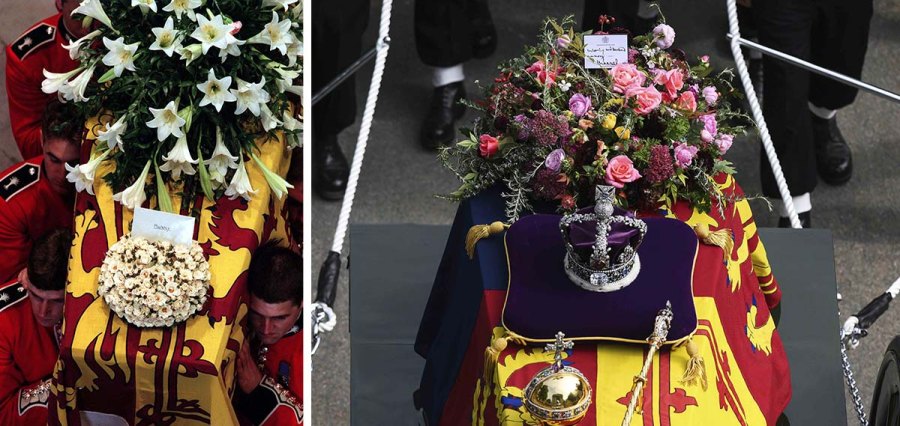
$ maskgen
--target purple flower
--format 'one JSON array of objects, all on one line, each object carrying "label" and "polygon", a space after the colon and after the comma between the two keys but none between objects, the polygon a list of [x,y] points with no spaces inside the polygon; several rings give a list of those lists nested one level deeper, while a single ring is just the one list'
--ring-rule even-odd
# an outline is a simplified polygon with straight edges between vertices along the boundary
[{"label": "purple flower", "polygon": [[658,47],[662,49],[667,49],[673,45],[675,36],[675,32],[673,28],[665,24],[660,24],[653,29],[654,39]]},{"label": "purple flower", "polygon": [[516,123],[518,130],[517,135],[517,139],[522,141],[527,140],[530,135],[528,127],[528,118],[523,114],[519,114],[514,117],[514,122]]},{"label": "purple flower", "polygon": [[655,184],[662,182],[672,177],[674,173],[673,159],[667,146],[661,145],[656,145],[651,148],[648,168],[644,170],[644,175],[648,182]]},{"label": "purple flower", "polygon": [[569,103],[569,109],[576,117],[580,118],[586,114],[590,110],[591,106],[591,102],[590,98],[585,96],[581,94],[575,94],[570,98]]},{"label": "purple flower", "polygon": [[695,157],[699,149],[695,146],[692,146],[685,143],[680,143],[675,146],[674,153],[675,161],[678,166],[682,168],[685,168],[690,165],[692,161]]},{"label": "purple flower", "polygon": [[534,118],[529,121],[526,127],[530,137],[540,145],[551,146],[555,144],[562,138],[568,136],[571,132],[566,119],[555,115],[549,111],[545,110],[540,110],[535,113]]},{"label": "purple flower", "polygon": [[703,87],[702,94],[708,105],[713,105],[717,102],[719,95],[716,90],[716,88],[711,86]]},{"label": "purple flower", "polygon": [[546,158],[544,164],[546,167],[554,172],[559,172],[562,165],[562,163],[565,158],[565,152],[561,149],[554,149]]},{"label": "purple flower", "polygon": [[561,181],[559,173],[547,168],[540,168],[531,182],[533,193],[535,198],[548,201],[558,199],[564,194],[566,187],[565,181]]},{"label": "purple flower", "polygon": [[715,114],[705,114],[700,116],[699,120],[703,123],[704,127],[700,133],[702,140],[707,143],[712,142],[717,134],[717,125],[715,117]]},{"label": "purple flower", "polygon": [[715,143],[719,150],[720,154],[724,155],[729,149],[732,145],[734,136],[732,135],[726,134],[722,133],[724,134],[719,134],[715,141]]},{"label": "purple flower", "polygon": [[568,35],[564,34],[563,35],[557,38],[557,47],[561,49],[566,49],[569,45],[571,42],[571,40]]}]

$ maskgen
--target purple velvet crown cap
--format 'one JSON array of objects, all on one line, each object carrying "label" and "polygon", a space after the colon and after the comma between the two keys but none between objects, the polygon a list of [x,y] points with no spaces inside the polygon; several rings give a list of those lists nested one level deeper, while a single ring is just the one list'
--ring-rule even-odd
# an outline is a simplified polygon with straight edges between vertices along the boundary
[{"label": "purple velvet crown cap", "polygon": [[[507,329],[528,339],[551,341],[559,330],[574,339],[644,341],[651,333],[657,312],[670,300],[674,314],[668,340],[675,341],[689,336],[698,327],[692,289],[693,269],[699,241],[692,229],[681,221],[664,218],[646,218],[647,233],[638,250],[642,267],[639,274],[633,283],[620,290],[603,293],[582,290],[567,277],[563,264],[566,251],[559,229],[560,216],[536,214],[521,218],[510,227],[505,236],[509,270],[509,285],[502,320]],[[596,226],[589,223],[578,238],[582,243],[593,244]],[[612,234],[620,235],[618,246],[623,247],[626,240],[635,237],[614,228]],[[575,242],[574,227],[571,238]]]},{"label": "purple velvet crown cap", "polygon": [[[597,223],[593,221],[591,222],[581,222],[573,223],[569,229],[569,235],[570,241],[580,259],[586,263],[590,258],[597,235]],[[621,252],[627,246],[637,244],[639,233],[638,229],[634,228],[622,223],[616,222],[611,223],[611,231],[608,232],[607,243],[609,250],[610,259],[618,259]],[[632,213],[626,211],[618,207],[614,207],[613,216],[622,216],[635,217]],[[593,207],[581,209],[577,213],[593,213]]]}]

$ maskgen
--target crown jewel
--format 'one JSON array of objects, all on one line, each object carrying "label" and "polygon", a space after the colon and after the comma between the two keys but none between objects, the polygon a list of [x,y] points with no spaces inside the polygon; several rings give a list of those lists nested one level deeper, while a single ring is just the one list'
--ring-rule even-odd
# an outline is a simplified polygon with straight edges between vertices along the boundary
[{"label": "crown jewel", "polygon": [[[640,270],[640,261],[637,250],[647,231],[646,223],[639,219],[623,214],[615,214],[613,203],[615,187],[598,185],[596,191],[596,201],[593,213],[575,213],[564,217],[560,222],[560,228],[567,251],[564,263],[565,270],[570,280],[583,289],[598,292],[607,292],[622,289],[634,281]],[[596,225],[596,233],[592,240],[584,241],[577,241],[592,224]],[[579,250],[586,242],[591,246],[589,250]]]},{"label": "crown jewel", "polygon": [[529,383],[524,392],[524,402],[528,412],[543,425],[552,426],[568,426],[576,424],[584,418],[591,403],[591,396],[592,390],[589,382],[579,370],[570,365],[564,365],[562,359],[563,352],[573,347],[572,340],[566,341],[562,332],[557,332],[555,343],[546,344],[545,351],[554,353],[554,362],[536,374]]}]

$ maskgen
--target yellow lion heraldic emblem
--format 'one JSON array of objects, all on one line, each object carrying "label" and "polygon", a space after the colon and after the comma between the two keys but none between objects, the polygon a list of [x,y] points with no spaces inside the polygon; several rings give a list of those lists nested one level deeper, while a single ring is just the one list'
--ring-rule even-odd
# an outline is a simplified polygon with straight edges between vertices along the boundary
[{"label": "yellow lion heraldic emblem", "polygon": [[747,314],[747,319],[746,334],[754,350],[763,351],[767,356],[771,354],[771,340],[776,327],[770,314],[765,322],[762,326],[756,327],[756,319],[758,311],[757,302],[754,296],[753,304],[749,308]]}]

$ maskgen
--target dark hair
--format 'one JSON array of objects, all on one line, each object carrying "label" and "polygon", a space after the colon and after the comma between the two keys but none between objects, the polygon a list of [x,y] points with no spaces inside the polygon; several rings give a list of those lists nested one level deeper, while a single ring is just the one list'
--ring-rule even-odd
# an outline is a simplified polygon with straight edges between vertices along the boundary
[{"label": "dark hair", "polygon": [[74,106],[70,103],[63,103],[53,98],[47,105],[43,113],[41,126],[43,142],[52,139],[64,139],[73,143],[80,143],[82,140],[84,127]]},{"label": "dark hair", "polygon": [[72,245],[73,235],[71,230],[64,228],[56,228],[43,235],[34,242],[30,254],[27,267],[29,280],[37,289],[53,291],[65,289],[70,250]]},{"label": "dark hair", "polygon": [[303,294],[302,290],[303,272],[302,257],[290,249],[278,246],[278,241],[266,243],[254,252],[248,271],[248,286],[250,293],[268,303],[281,303],[287,301],[293,302],[297,305],[301,305]]}]

